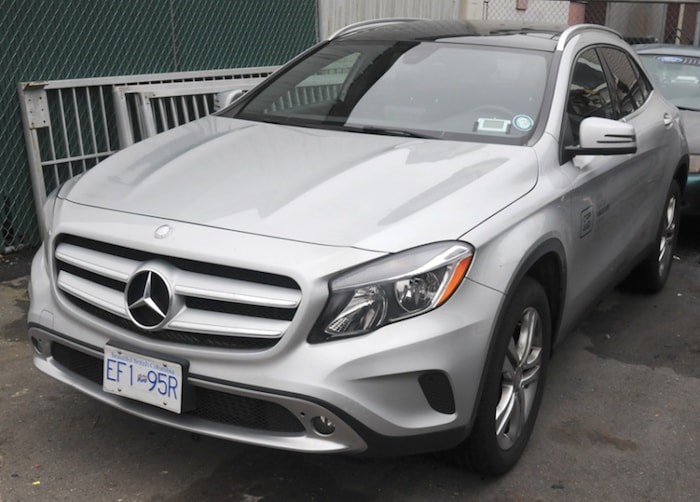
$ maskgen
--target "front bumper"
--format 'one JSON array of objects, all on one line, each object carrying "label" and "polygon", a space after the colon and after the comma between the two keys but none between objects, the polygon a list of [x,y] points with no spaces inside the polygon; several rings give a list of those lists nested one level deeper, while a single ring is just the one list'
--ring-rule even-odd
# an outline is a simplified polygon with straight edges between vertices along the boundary
[{"label": "front bumper", "polygon": [[[271,349],[249,352],[186,345],[149,339],[88,314],[65,301],[54,286],[43,248],[34,259],[31,282],[32,298],[29,312],[30,336],[35,350],[34,363],[41,371],[105,403],[151,421],[218,438],[294,451],[363,453],[383,455],[443,449],[455,445],[467,436],[475,408],[494,321],[502,299],[502,294],[466,279],[451,300],[434,312],[384,327],[369,335],[319,344],[308,344],[305,340],[325,301],[326,287],[309,291],[314,281],[299,281],[310,305],[302,306],[282,341]],[[205,403],[198,401],[190,412],[176,414],[102,391],[101,367],[104,348],[107,343],[124,344],[135,350],[188,361],[186,380],[198,397],[206,396]],[[321,434],[314,425],[314,418],[323,416],[336,426],[333,434]],[[436,405],[431,392],[447,392],[453,401],[452,410]],[[420,382],[424,375],[441,377],[437,386],[427,387]],[[280,257],[299,255],[289,249],[277,249]],[[306,245],[296,243],[275,242],[278,247]],[[181,224],[177,231],[184,235],[188,230]],[[252,417],[246,415],[251,407],[257,410]],[[291,260],[290,268],[299,265],[298,260]]]}]

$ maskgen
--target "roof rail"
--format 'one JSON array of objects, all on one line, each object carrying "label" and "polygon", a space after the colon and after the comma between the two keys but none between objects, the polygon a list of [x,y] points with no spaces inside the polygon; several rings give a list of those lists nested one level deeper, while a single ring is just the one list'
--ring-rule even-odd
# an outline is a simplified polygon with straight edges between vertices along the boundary
[{"label": "roof rail", "polygon": [[617,31],[611,28],[601,25],[587,23],[589,24],[580,24],[574,25],[566,29],[561,35],[557,44],[556,50],[561,51],[571,38],[577,34],[578,32],[590,29],[598,29],[614,35],[624,40],[621,34]]},{"label": "roof rail", "polygon": [[379,19],[374,19],[357,22],[346,26],[338,30],[329,37],[328,40],[332,40],[344,35],[373,27],[398,23],[420,21],[425,21],[425,19],[417,18],[381,18]]}]

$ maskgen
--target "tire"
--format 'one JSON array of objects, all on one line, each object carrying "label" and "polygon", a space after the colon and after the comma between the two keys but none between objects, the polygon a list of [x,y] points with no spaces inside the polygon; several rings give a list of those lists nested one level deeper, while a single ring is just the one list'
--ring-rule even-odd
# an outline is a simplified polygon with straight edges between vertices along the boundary
[{"label": "tire", "polygon": [[626,280],[624,285],[630,289],[644,293],[656,293],[663,289],[668,278],[673,261],[673,256],[677,240],[680,214],[681,191],[677,181],[673,180],[669,189],[666,199],[653,249],[650,253],[632,272]]},{"label": "tire", "polygon": [[551,319],[548,299],[544,289],[538,282],[529,277],[525,277],[507,306],[497,329],[494,350],[485,376],[486,380],[471,433],[468,439],[457,449],[458,459],[482,475],[491,476],[503,474],[515,465],[523,453],[532,431],[539,408],[546,379],[551,343]]}]

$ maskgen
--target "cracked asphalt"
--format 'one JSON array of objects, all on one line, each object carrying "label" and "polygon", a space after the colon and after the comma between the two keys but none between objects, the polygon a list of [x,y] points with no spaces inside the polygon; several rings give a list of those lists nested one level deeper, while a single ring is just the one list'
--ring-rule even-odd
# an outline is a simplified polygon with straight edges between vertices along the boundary
[{"label": "cracked asphalt", "polygon": [[633,295],[615,290],[606,295],[580,326],[562,343],[552,361],[546,392],[534,434],[520,463],[509,474],[497,479],[485,479],[461,470],[440,454],[386,459],[367,459],[287,453],[203,438],[146,422],[96,402],[36,371],[31,364],[31,347],[26,338],[26,260],[0,258],[0,501],[188,501],[192,500],[275,501],[491,500],[496,501],[603,500],[697,500],[700,488],[700,221],[684,221],[679,248],[667,288],[655,296]]}]

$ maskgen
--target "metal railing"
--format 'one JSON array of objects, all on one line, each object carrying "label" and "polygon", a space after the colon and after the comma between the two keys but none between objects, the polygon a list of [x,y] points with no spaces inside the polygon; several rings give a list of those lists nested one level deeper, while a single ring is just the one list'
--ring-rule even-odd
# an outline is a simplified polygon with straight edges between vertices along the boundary
[{"label": "metal railing", "polygon": [[[236,90],[247,91],[265,79],[243,73],[239,78],[223,80],[157,84],[115,86],[112,90],[120,145],[122,149],[131,145],[140,139],[144,139],[207,115],[218,109],[216,97],[219,93]],[[266,73],[272,72],[275,68],[267,68]]]},{"label": "metal railing", "polygon": [[43,209],[47,194],[73,176],[83,173],[121,148],[140,140],[207,114],[214,110],[215,95],[220,92],[239,89],[245,90],[260,82],[277,68],[272,66],[251,68],[80,79],[20,83],[18,88],[21,113],[34,201],[40,231],[44,233],[45,225]]}]

